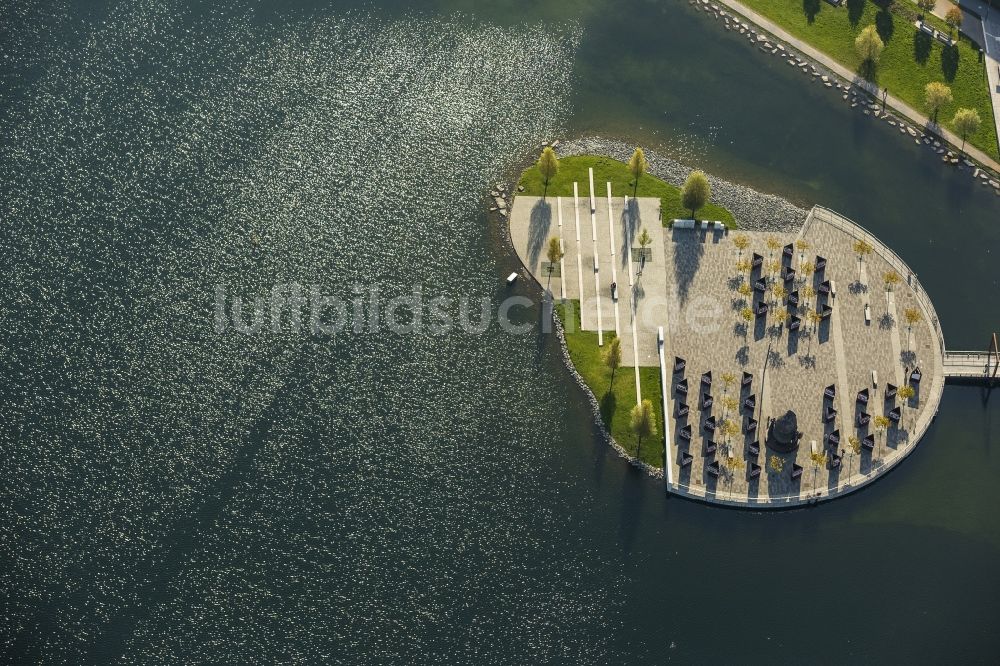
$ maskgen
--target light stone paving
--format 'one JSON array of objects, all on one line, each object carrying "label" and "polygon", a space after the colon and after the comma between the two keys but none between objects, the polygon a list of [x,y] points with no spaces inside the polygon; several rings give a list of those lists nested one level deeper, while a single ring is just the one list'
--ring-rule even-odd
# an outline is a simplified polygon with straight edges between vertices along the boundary
[{"label": "light stone paving", "polygon": [[[743,277],[735,270],[739,253],[732,243],[732,237],[687,230],[669,231],[665,243],[668,273],[673,272],[673,282],[666,289],[678,288],[680,308],[669,317],[672,323],[668,354],[686,359],[690,411],[686,418],[676,418],[680,375],[674,375],[669,387],[675,448],[674,472],[682,492],[712,500],[747,502],[803,501],[849,490],[894,463],[916,442],[909,433],[922,430],[931,419],[943,386],[942,358],[934,327],[926,320],[913,327],[913,350],[899,343],[901,325],[888,304],[895,301],[901,310],[918,306],[912,286],[919,288],[915,276],[903,275],[890,300],[886,298],[881,276],[893,268],[876,251],[859,266],[852,236],[825,222],[813,221],[801,236],[811,245],[802,259],[814,263],[818,253],[829,261],[824,274],[808,280],[818,286],[823,277],[834,281],[837,295],[828,299],[834,314],[815,328],[803,321],[804,333],[797,335],[758,318],[743,336],[738,315],[743,300],[736,290]],[[923,375],[911,407],[904,407],[902,424],[876,436],[876,450],[853,457],[847,438],[855,433],[861,440],[874,426],[857,427],[857,392],[868,387],[872,396],[867,411],[871,417],[888,412],[898,401],[884,399],[885,381],[900,385],[904,368],[911,371],[918,362]],[[749,456],[748,445],[755,437],[742,432],[728,446],[701,426],[709,415],[745,424],[750,411],[727,409],[720,398],[738,396],[741,401],[750,394],[756,396],[760,455]],[[797,452],[778,455],[763,444],[768,419],[780,417],[787,410],[795,411],[802,436]],[[695,317],[686,310],[695,299],[707,296],[719,303],[725,315],[714,330],[692,327]],[[825,436],[839,429],[840,445],[833,448],[844,455],[839,470],[812,464],[812,441],[830,457]],[[712,371],[714,404],[710,410],[699,409],[698,390],[701,374]],[[726,391],[720,379],[725,371],[741,378],[743,370],[755,374],[750,389],[741,391],[738,385]],[[763,254],[765,267],[772,256],[766,244],[767,234],[747,232],[752,244],[747,253]],[[705,468],[716,459],[724,466],[719,479],[709,474]],[[826,404],[839,410],[833,422],[824,424],[823,413]],[[833,402],[822,399],[824,387],[835,384],[838,396]],[[761,464],[761,476],[754,480],[747,479],[750,462]],[[729,471],[727,450],[746,466]],[[692,426],[692,440],[686,443],[678,434],[683,425]],[[796,235],[770,234],[783,245],[794,242]],[[684,451],[695,457],[691,465],[681,468],[678,462]],[[771,455],[782,460],[782,472],[775,472],[768,464]],[[715,455],[703,455],[711,438],[718,440]],[[803,467],[802,475],[794,481],[790,476],[794,463]],[[871,308],[871,325],[864,323],[864,304]],[[801,263],[798,248],[790,261],[794,269]],[[865,286],[858,276],[870,277],[877,287]],[[872,370],[878,374],[879,388],[872,387]],[[800,289],[804,281],[799,275],[794,282]]]},{"label": "light stone paving", "polygon": [[[588,182],[580,185],[576,205],[573,197],[549,197],[544,202],[541,197],[519,196],[514,199],[510,214],[510,230],[514,247],[525,266],[542,286],[571,300],[579,299],[581,303],[581,325],[584,330],[614,330],[616,306],[620,312],[619,334],[622,346],[622,365],[628,367],[658,367],[657,327],[665,323],[666,308],[655,305],[662,299],[666,275],[662,253],[664,229],[659,219],[659,198],[626,199],[624,193],[607,198],[607,183],[594,183],[603,196],[595,197],[594,225],[590,224]],[[567,262],[579,266],[577,275],[549,276],[542,268],[548,239],[561,235]],[[632,248],[638,249],[637,239],[642,228],[647,230],[653,242],[649,246],[652,255],[639,275],[638,266],[632,266]],[[552,210],[561,207],[564,215],[580,220],[582,237],[578,242],[575,227],[565,223],[561,228],[552,222]],[[611,282],[617,282],[618,300],[616,304],[611,297]]]},{"label": "light stone paving", "polygon": [[[582,298],[582,328],[596,331],[598,306],[606,328],[614,319],[610,290],[612,265],[619,285],[623,366],[658,366],[657,326],[664,326],[666,366],[670,372],[675,355],[686,359],[686,372],[667,376],[667,403],[670,422],[672,491],[716,502],[776,506],[825,498],[859,487],[903,459],[934,416],[943,390],[943,351],[937,324],[917,280],[891,252],[851,222],[815,208],[805,225],[795,233],[736,232],[663,228],[656,199],[606,198],[606,186],[604,196],[595,198],[595,217],[611,221],[585,230],[579,243],[567,224],[562,227],[567,256],[579,253],[584,273],[593,269],[595,252],[604,277],[599,307],[591,277],[550,278],[540,272],[539,248],[560,228],[546,224],[547,203],[536,197],[517,197],[511,211],[511,234],[516,251],[541,284],[571,299]],[[782,260],[782,249],[768,249],[769,236],[783,246],[804,240],[810,248],[795,250],[787,262],[798,274],[786,287],[800,289],[800,308],[777,302],[768,314],[744,326],[739,312],[748,302],[737,290],[749,277],[736,269],[740,253],[732,241],[737,233],[745,233],[751,245],[741,256],[748,260],[754,252],[763,256],[763,273],[754,272],[750,280],[782,281],[771,276],[768,263]],[[866,411],[873,420],[901,402],[884,398],[887,381],[901,386],[917,364],[923,374],[915,398],[902,408],[902,422],[876,434],[873,423],[857,426],[857,392],[868,387],[871,397]],[[775,453],[764,445],[768,421],[790,410],[795,412],[802,437],[797,451],[786,454]],[[652,255],[640,274],[631,254],[642,226],[653,236]],[[709,417],[737,422],[741,432],[727,441],[702,427]],[[797,335],[775,322],[772,314],[779,309],[801,316],[803,329]],[[840,468],[812,464],[813,443],[831,459],[833,451],[843,455]],[[832,280],[836,293],[807,300],[801,290],[808,282],[818,290],[822,280]],[[848,441],[852,434],[861,439],[875,433],[875,450],[853,455]],[[700,378],[711,371],[713,406],[701,409]],[[805,277],[799,269],[802,262],[815,262],[818,254],[828,261],[824,273]],[[677,417],[681,401],[676,385],[685,377],[689,384],[687,416]],[[806,309],[821,309],[827,303],[832,315],[815,326],[806,319]],[[875,245],[875,251],[860,261],[852,246],[859,236]],[[925,317],[910,330],[899,318],[907,308],[917,308]],[[900,281],[888,295],[882,278],[890,269],[900,272]],[[581,217],[590,213],[588,194],[580,192]],[[823,392],[827,385],[836,385],[836,399],[824,401]],[[739,386],[743,371],[754,374],[749,388]],[[749,479],[748,470],[753,462],[761,466],[760,477]],[[757,432],[744,432],[750,415],[758,420]],[[831,423],[823,420],[827,405],[839,412]],[[754,412],[745,409],[742,401],[752,394],[756,399]],[[828,435],[839,430],[840,444],[828,448]],[[717,478],[706,468],[717,460],[723,471]],[[727,389],[723,384],[724,373],[732,373],[737,381]],[[749,455],[749,443],[760,441],[760,454]],[[692,426],[690,442],[680,436],[685,425]],[[678,464],[685,452],[694,457],[688,466]],[[793,464],[803,467],[800,477],[792,479]],[[706,447],[714,438],[717,450],[706,456]],[[779,471],[768,465],[772,456],[781,462]],[[865,304],[870,308],[871,323],[865,321]],[[765,299],[775,303],[769,289]]]}]

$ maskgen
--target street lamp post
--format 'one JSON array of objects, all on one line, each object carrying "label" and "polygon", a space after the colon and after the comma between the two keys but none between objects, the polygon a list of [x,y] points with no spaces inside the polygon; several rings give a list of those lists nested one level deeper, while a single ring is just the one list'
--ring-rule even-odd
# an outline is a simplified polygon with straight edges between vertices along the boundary
[{"label": "street lamp post", "polygon": [[884,115],[885,113],[885,109],[887,96],[888,92],[888,88],[887,87],[883,89],[882,102],[882,114]]}]

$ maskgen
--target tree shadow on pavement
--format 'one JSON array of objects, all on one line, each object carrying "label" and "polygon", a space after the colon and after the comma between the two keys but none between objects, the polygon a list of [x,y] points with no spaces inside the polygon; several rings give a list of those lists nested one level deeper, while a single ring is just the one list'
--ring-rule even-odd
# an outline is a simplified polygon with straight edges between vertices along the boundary
[{"label": "tree shadow on pavement", "polygon": [[546,200],[539,200],[531,209],[528,233],[528,243],[527,247],[529,264],[529,268],[534,272],[541,252],[545,244],[551,225],[551,206]]}]

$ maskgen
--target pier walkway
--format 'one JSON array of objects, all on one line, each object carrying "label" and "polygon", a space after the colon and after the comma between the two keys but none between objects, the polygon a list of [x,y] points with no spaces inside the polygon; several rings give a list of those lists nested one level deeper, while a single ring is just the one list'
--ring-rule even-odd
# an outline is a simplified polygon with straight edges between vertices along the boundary
[{"label": "pier walkway", "polygon": [[1000,346],[995,332],[991,339],[990,348],[984,351],[946,351],[943,363],[943,369],[946,379],[954,381],[971,381],[980,380],[991,384],[1000,379]]}]

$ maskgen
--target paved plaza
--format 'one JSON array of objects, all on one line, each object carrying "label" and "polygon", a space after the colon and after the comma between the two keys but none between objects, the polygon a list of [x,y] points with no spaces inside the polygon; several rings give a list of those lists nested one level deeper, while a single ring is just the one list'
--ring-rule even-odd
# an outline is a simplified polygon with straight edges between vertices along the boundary
[{"label": "paved plaza", "polygon": [[[579,300],[582,329],[598,331],[616,331],[621,340],[623,367],[658,366],[657,319],[651,302],[653,298],[662,298],[666,277],[662,253],[665,231],[659,219],[659,200],[654,198],[631,199],[622,194],[608,197],[606,183],[602,195],[594,199],[595,207],[591,213],[588,185],[584,183],[579,197],[516,197],[511,212],[510,225],[513,244],[524,264],[542,286],[548,288],[556,298]],[[561,238],[565,255],[559,267],[549,273],[546,250],[550,237]],[[642,263],[637,239],[643,228],[652,240],[647,252],[652,258]],[[617,284],[617,299],[612,296],[612,284]]]},{"label": "paved plaza", "polygon": [[[815,207],[799,231],[785,234],[665,226],[659,221],[658,199],[607,197],[606,185],[598,183],[592,210],[588,183],[578,183],[580,197],[516,197],[509,221],[515,249],[530,272],[558,298],[580,299],[584,330],[617,330],[622,339],[623,366],[658,366],[657,326],[664,326],[669,418],[665,439],[673,491],[720,502],[776,504],[808,501],[856,488],[897,463],[915,444],[935,414],[944,383],[943,346],[932,306],[902,260],[855,224],[829,211]],[[767,425],[790,410],[797,416],[798,448],[781,454],[766,446]],[[565,257],[550,277],[546,268],[545,247],[550,237],[562,238]],[[640,277],[636,237],[643,226],[653,239]],[[727,436],[704,427],[712,419],[734,423],[740,432]],[[886,394],[889,384],[898,389],[910,383],[917,393],[909,402]],[[875,416],[890,415],[898,405],[900,418],[883,431],[875,427]],[[874,437],[874,446],[854,455],[848,439]],[[799,295],[798,306],[774,295],[774,284]],[[745,322],[743,308],[756,309],[764,301],[770,310]],[[861,237],[874,249],[860,260],[854,244]],[[799,318],[799,331],[790,331],[791,318],[781,324],[778,310]],[[895,271],[900,280],[888,291],[883,275]],[[909,327],[903,314],[912,307],[921,319]],[[741,253],[733,239],[742,234],[750,243]],[[811,323],[806,312],[829,312],[821,321]],[[759,265],[749,272],[738,264],[760,257]],[[684,371],[674,372],[674,357],[685,359]],[[858,391],[868,389],[868,405],[858,402]],[[611,299],[611,282],[618,282],[618,300]],[[824,464],[814,465],[813,452],[826,456]],[[836,387],[833,399],[823,397],[828,386]],[[823,258],[826,268],[808,273]],[[710,372],[711,386],[702,383],[702,374]],[[909,381],[916,367],[921,375],[919,381]],[[711,394],[712,404],[703,408],[705,393]],[[860,412],[872,420],[859,426]],[[686,396],[677,386],[687,380]],[[725,375],[736,379],[726,387]],[[760,279],[762,291],[752,290]],[[759,465],[759,477],[750,474]]]}]

